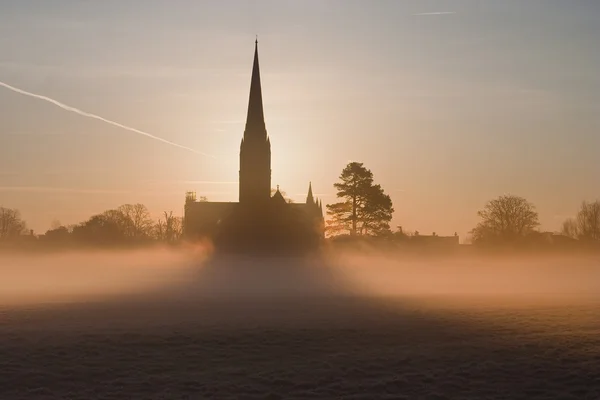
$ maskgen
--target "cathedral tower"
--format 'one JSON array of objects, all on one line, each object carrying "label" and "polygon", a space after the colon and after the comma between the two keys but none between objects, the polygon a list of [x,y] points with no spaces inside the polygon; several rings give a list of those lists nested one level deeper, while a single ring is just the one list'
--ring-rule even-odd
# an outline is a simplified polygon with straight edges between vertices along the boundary
[{"label": "cathedral tower", "polygon": [[270,141],[267,134],[264,118],[260,77],[257,44],[256,40],[250,91],[247,117],[244,134],[241,144],[240,151],[239,192],[239,204],[257,206],[266,204],[270,198],[271,186],[271,154]]}]

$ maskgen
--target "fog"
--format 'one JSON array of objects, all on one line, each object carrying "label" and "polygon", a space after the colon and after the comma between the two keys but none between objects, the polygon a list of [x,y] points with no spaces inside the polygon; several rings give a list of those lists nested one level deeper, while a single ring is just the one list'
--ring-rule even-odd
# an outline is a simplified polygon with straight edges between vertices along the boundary
[{"label": "fog", "polygon": [[600,294],[600,259],[581,256],[562,257],[538,256],[511,257],[475,256],[401,260],[386,257],[369,255],[340,255],[338,265],[344,269],[349,280],[353,282],[359,282],[362,289],[374,295],[420,295],[511,296],[592,296]]},{"label": "fog", "polygon": [[97,301],[134,296],[184,298],[188,300],[207,298],[239,299],[246,297],[269,298],[276,297],[367,296],[433,296],[440,295],[463,296],[551,296],[597,296],[600,292],[600,267],[597,259],[581,257],[559,258],[542,257],[502,258],[484,257],[408,258],[370,254],[333,253],[318,259],[305,260],[285,258],[261,259],[226,257],[213,260],[197,249],[159,249],[124,252],[76,252],[56,254],[32,255],[13,254],[0,256],[0,305],[66,302]]},{"label": "fog", "polygon": [[190,254],[159,249],[125,252],[67,252],[58,254],[24,255],[20,254],[0,255],[0,304],[23,304],[99,300],[125,294],[149,293],[172,283],[181,277],[189,268]]}]

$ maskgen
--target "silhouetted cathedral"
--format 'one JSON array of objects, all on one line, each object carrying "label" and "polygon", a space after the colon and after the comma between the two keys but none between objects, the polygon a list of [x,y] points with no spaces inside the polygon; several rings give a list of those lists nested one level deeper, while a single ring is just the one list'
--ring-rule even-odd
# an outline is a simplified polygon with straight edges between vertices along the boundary
[{"label": "silhouetted cathedral", "polygon": [[288,203],[278,189],[271,197],[271,151],[270,140],[267,134],[264,118],[257,44],[256,41],[246,124],[240,148],[239,193],[239,202],[213,202],[197,201],[194,194],[188,194],[185,205],[184,232],[187,239],[210,239],[214,244],[217,251],[237,253],[303,253],[317,249],[324,235],[323,228],[324,224],[322,203],[313,197],[312,188],[309,183],[308,194],[305,203]]}]

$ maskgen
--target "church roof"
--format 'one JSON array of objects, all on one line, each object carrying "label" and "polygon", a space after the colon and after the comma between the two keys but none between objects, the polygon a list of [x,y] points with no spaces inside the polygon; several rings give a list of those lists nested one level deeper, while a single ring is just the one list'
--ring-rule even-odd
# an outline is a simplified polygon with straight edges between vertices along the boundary
[{"label": "church roof", "polygon": [[282,203],[287,204],[286,200],[285,200],[278,187],[277,190],[273,196],[272,199],[274,202],[278,202]]}]

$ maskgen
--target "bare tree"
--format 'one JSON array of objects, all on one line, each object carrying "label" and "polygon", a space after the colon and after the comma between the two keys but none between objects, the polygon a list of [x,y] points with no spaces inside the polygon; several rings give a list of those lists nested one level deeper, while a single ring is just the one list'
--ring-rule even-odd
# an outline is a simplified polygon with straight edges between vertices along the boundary
[{"label": "bare tree", "polygon": [[578,224],[577,220],[573,218],[569,218],[563,222],[561,230],[561,233],[566,236],[574,239],[578,239],[579,237],[579,231]]},{"label": "bare tree", "polygon": [[581,208],[577,216],[577,220],[580,239],[597,241],[600,240],[600,201],[590,202],[592,203],[584,202],[582,203]]},{"label": "bare tree", "polygon": [[127,236],[134,238],[146,238],[151,236],[153,225],[153,221],[147,208],[145,205],[139,203],[135,204],[126,204],[119,207],[117,211],[121,213],[122,222]]},{"label": "bare tree", "polygon": [[4,240],[14,238],[19,236],[26,231],[26,226],[25,222],[21,219],[20,212],[16,209],[11,209],[3,207],[0,207],[0,240]]},{"label": "bare tree", "polygon": [[[119,209],[113,209],[104,211],[100,216],[103,222],[102,224],[106,226],[111,226],[111,229],[118,232],[119,236],[126,237],[131,237],[130,233],[132,229],[129,221],[125,214]],[[94,217],[89,220],[91,221]]]},{"label": "bare tree", "polygon": [[497,242],[516,241],[532,233],[539,224],[538,215],[533,204],[521,197],[512,195],[503,195],[498,198],[488,202],[483,209],[477,213],[483,220],[471,231],[473,242],[488,242],[493,241]]},{"label": "bare tree", "polygon": [[600,241],[600,200],[592,202],[583,202],[581,205],[576,217],[568,219],[563,223],[562,233],[570,237],[587,241]]},{"label": "bare tree", "polygon": [[171,243],[176,241],[180,239],[182,235],[182,230],[183,226],[181,218],[173,216],[172,212],[167,213],[165,210],[162,218],[158,220],[155,226],[155,235],[157,239],[163,241]]}]

